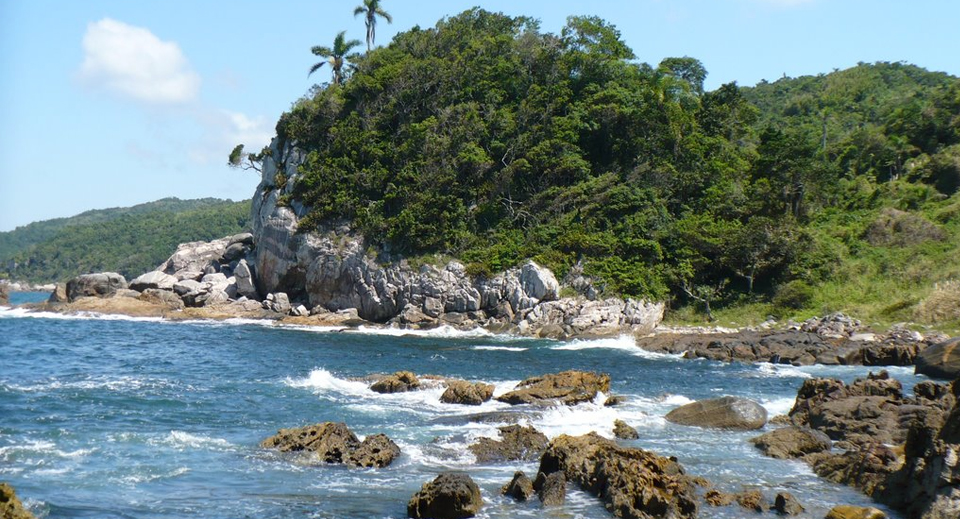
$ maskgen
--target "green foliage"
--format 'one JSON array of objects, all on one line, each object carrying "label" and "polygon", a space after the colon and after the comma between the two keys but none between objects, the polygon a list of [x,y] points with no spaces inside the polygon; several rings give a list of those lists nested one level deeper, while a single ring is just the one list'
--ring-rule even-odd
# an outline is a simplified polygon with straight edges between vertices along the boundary
[{"label": "green foliage", "polygon": [[0,242],[17,245],[10,248],[2,247],[2,264],[10,278],[38,282],[62,281],[83,273],[102,271],[116,271],[130,279],[155,268],[169,257],[180,243],[202,240],[207,241],[242,232],[246,228],[249,217],[249,201],[236,202],[208,199],[183,201],[171,198],[127,208],[92,211],[70,218],[39,222],[0,235]]}]

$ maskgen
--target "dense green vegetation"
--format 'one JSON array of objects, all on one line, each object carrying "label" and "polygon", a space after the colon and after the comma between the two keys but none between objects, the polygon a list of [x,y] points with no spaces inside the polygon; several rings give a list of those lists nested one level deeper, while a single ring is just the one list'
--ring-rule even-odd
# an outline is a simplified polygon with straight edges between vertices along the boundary
[{"label": "dense green vegetation", "polygon": [[[960,88],[957,78],[898,63],[866,64],[825,75],[782,80],[746,88],[731,84],[704,92],[705,68],[695,58],[667,58],[656,66],[638,63],[613,26],[594,17],[571,17],[559,35],[540,32],[537,22],[474,9],[441,21],[432,29],[415,28],[396,36],[390,44],[354,58],[352,76],[312,91],[278,121],[278,136],[308,151],[294,195],[312,209],[300,229],[311,229],[346,218],[374,245],[390,253],[411,256],[439,253],[462,257],[473,274],[493,273],[532,257],[562,275],[579,262],[607,293],[668,299],[674,308],[750,309],[755,314],[795,315],[861,306],[890,320],[912,317],[934,284],[957,274],[938,267],[957,249],[954,194],[960,186]],[[902,271],[923,262],[930,264],[912,274]]]},{"label": "dense green vegetation", "polygon": [[235,202],[216,199],[182,200],[170,198],[131,207],[89,211],[73,217],[38,222],[0,234],[0,276],[35,282],[63,281],[82,273],[104,271],[119,272],[129,279],[155,268],[172,254],[180,243],[202,240],[206,241],[241,232],[246,229],[250,211],[249,201]]}]

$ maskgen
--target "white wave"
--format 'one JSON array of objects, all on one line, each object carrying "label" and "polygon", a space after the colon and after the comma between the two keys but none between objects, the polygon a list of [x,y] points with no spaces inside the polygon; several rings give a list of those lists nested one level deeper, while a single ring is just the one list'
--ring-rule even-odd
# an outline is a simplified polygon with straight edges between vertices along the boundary
[{"label": "white wave", "polygon": [[79,449],[72,451],[65,451],[57,448],[55,443],[47,441],[39,441],[36,440],[21,444],[8,445],[0,448],[0,460],[7,462],[23,458],[30,458],[35,456],[54,457],[66,459],[74,459],[84,457],[96,451],[94,448],[86,449]]},{"label": "white wave", "polygon": [[181,451],[190,449],[197,450],[233,450],[234,446],[226,440],[202,435],[196,435],[184,431],[174,430],[162,438],[150,440],[148,443],[152,445],[160,445],[172,447]]},{"label": "white wave", "polygon": [[366,393],[370,392],[369,387],[365,382],[342,379],[337,377],[325,369],[318,368],[311,371],[307,377],[298,379],[288,378],[283,382],[290,387],[312,389],[321,392],[334,392],[356,396],[366,396]]},{"label": "white wave", "polygon": [[150,472],[150,471],[124,476],[114,480],[119,483],[132,486],[133,485],[155,481],[161,479],[173,478],[190,472],[190,468],[186,467],[180,467],[171,471],[165,472]]},{"label": "white wave", "polygon": [[792,408],[795,402],[795,398],[787,397],[782,398],[761,400],[761,404],[767,411],[770,417],[781,415],[787,415]]},{"label": "white wave", "polygon": [[60,320],[90,320],[113,321],[148,322],[163,322],[163,319],[159,317],[137,317],[118,314],[108,314],[84,311],[64,313],[34,310],[20,307],[6,308],[8,307],[0,307],[0,318],[30,318]]},{"label": "white wave", "polygon": [[669,394],[664,396],[663,398],[659,399],[663,404],[668,405],[680,406],[688,404],[694,402],[694,400],[682,395]]},{"label": "white wave", "polygon": [[549,408],[538,416],[528,422],[551,439],[561,434],[578,435],[594,432],[605,437],[612,438],[614,421],[619,419],[636,428],[658,427],[664,424],[663,418],[647,411],[642,400],[635,401],[633,405],[621,405],[612,407],[603,405],[607,396],[599,392],[597,396],[592,402],[587,402],[572,406],[561,405]]},{"label": "white wave", "polygon": [[772,363],[757,363],[757,375],[761,377],[805,378],[803,379],[812,378],[811,374],[804,371],[798,367],[786,364],[773,364]]},{"label": "white wave", "polygon": [[521,352],[526,351],[530,348],[519,347],[501,346],[496,346],[482,345],[473,347],[474,350],[497,351],[502,351]]},{"label": "white wave", "polygon": [[104,389],[117,392],[124,391],[136,391],[146,389],[160,389],[174,387],[174,383],[161,379],[154,379],[125,376],[115,378],[99,376],[77,381],[62,381],[55,378],[47,381],[26,385],[16,384],[0,381],[0,387],[11,391],[26,392],[36,392],[66,390],[99,390]]},{"label": "white wave", "polygon": [[398,336],[411,336],[437,338],[461,338],[492,337],[497,335],[482,328],[474,328],[466,330],[461,330],[448,325],[445,325],[435,328],[423,330],[416,330],[391,327],[383,327],[362,325],[354,329],[345,330],[346,332],[373,335]]},{"label": "white wave", "polygon": [[550,347],[555,350],[576,351],[590,349],[603,349],[620,350],[635,356],[651,359],[679,359],[683,355],[675,354],[670,354],[647,351],[637,346],[635,337],[631,335],[620,335],[622,336],[609,338],[586,340],[574,340],[570,342]]}]

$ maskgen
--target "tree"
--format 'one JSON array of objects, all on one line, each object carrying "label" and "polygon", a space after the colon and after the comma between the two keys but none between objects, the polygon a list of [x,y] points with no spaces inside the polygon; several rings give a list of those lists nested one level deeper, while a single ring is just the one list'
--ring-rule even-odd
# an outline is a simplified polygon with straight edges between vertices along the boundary
[{"label": "tree", "polygon": [[388,23],[392,23],[392,16],[383,9],[380,5],[380,0],[363,0],[363,4],[356,7],[354,11],[354,16],[365,14],[366,36],[367,50],[370,51],[375,42],[375,33],[377,20],[377,16],[385,19]]},{"label": "tree", "polygon": [[347,41],[345,38],[345,31],[341,31],[337,35],[331,48],[323,46],[316,46],[312,47],[311,52],[315,55],[326,59],[313,65],[310,69],[308,76],[320,68],[325,64],[329,63],[332,71],[333,84],[338,86],[342,84],[347,68],[347,54],[354,48],[362,44],[359,40],[351,40]]},{"label": "tree", "polygon": [[258,172],[262,172],[262,160],[269,152],[269,148],[265,147],[260,153],[250,153],[244,151],[244,144],[239,144],[233,148],[229,155],[228,160],[228,166],[235,168],[240,168],[246,170],[254,170]]}]

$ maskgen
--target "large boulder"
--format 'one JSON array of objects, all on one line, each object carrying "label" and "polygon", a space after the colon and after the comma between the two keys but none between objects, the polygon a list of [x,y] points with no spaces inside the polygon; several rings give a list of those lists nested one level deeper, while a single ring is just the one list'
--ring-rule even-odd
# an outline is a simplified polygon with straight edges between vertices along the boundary
[{"label": "large boulder", "polygon": [[825,433],[805,427],[792,426],[778,429],[749,440],[767,456],[782,459],[800,458],[806,455],[830,450],[832,446],[831,440]]},{"label": "large boulder", "polygon": [[522,266],[520,273],[520,284],[527,296],[540,301],[549,301],[556,300],[559,296],[559,284],[553,273],[548,269],[544,268],[532,261],[529,261]]},{"label": "large boulder", "polygon": [[452,380],[447,382],[447,388],[441,396],[440,401],[446,403],[472,405],[481,405],[482,403],[491,399],[495,387],[491,384],[481,383],[483,382],[472,383],[461,380]]},{"label": "large boulder", "polygon": [[5,519],[34,519],[34,517],[23,505],[17,496],[13,488],[8,483],[0,483],[0,518]]},{"label": "large boulder", "polygon": [[371,385],[371,390],[380,393],[391,393],[406,392],[420,389],[421,383],[415,374],[409,371],[398,371],[391,375],[384,377]]},{"label": "large boulder", "polygon": [[614,427],[613,432],[615,437],[619,439],[639,439],[639,434],[637,430],[622,420],[618,419],[614,423]]},{"label": "large boulder", "polygon": [[533,460],[539,458],[546,448],[548,443],[547,437],[532,426],[509,425],[500,427],[501,439],[495,440],[490,438],[482,437],[476,443],[469,446],[469,450],[475,455],[478,463],[497,462],[519,460]]},{"label": "large boulder", "polygon": [[627,519],[671,518],[676,519],[694,518],[697,514],[698,504],[693,478],[686,476],[682,467],[675,461],[641,449],[623,447],[594,433],[581,436],[560,435],[552,441],[541,459],[539,470],[545,478],[556,472],[563,472],[567,480],[576,483],[584,490],[601,498],[607,507],[615,516]]},{"label": "large boulder", "polygon": [[675,424],[713,428],[750,430],[762,428],[766,423],[767,414],[765,409],[759,404],[751,400],[729,396],[719,398],[699,401],[676,408],[666,415],[665,419]]},{"label": "large boulder", "polygon": [[126,280],[123,276],[117,273],[109,272],[104,273],[98,273],[81,275],[69,281],[66,286],[66,292],[68,300],[72,302],[82,297],[109,297],[114,295],[120,290],[128,288]]},{"label": "large boulder", "polygon": [[173,290],[174,285],[178,282],[178,278],[160,271],[152,271],[141,275],[130,282],[129,288],[142,292],[148,289],[152,289]]},{"label": "large boulder", "polygon": [[917,355],[915,362],[917,374],[923,374],[935,378],[951,380],[960,377],[960,338],[954,338],[928,347]]},{"label": "large boulder", "polygon": [[567,478],[563,471],[557,471],[548,475],[541,472],[538,476],[537,481],[533,483],[535,489],[541,502],[544,506],[561,506],[565,503]]},{"label": "large boulder", "polygon": [[571,370],[563,372],[528,378],[520,382],[514,390],[497,397],[497,400],[514,405],[521,404],[534,404],[549,405],[558,404],[573,405],[594,400],[599,392],[609,393],[610,380],[609,375],[582,371]]},{"label": "large boulder", "polygon": [[277,434],[266,439],[261,443],[261,447],[275,449],[284,452],[305,452],[313,454],[323,463],[340,463],[361,467],[383,467],[388,465],[401,454],[399,447],[383,434],[377,434],[367,437],[362,443],[357,437],[344,423],[326,422],[305,427],[279,430]]},{"label": "large boulder", "polygon": [[205,272],[208,268],[219,269],[220,261],[226,248],[230,243],[230,237],[208,242],[192,242],[180,244],[174,254],[156,269],[179,279],[185,279],[189,277],[196,278],[198,273]]},{"label": "large boulder", "polygon": [[245,260],[241,259],[234,270],[234,276],[236,280],[237,295],[251,299],[259,299],[259,294],[256,287],[254,275],[249,265]]},{"label": "large boulder", "polygon": [[459,519],[473,517],[478,513],[483,503],[479,488],[475,482],[466,474],[446,472],[440,474],[433,480],[424,484],[420,491],[412,497],[408,504],[407,511],[408,517],[416,519]]},{"label": "large boulder", "polygon": [[521,471],[517,471],[510,482],[501,488],[501,494],[509,496],[519,501],[527,501],[535,492],[532,481]]}]

